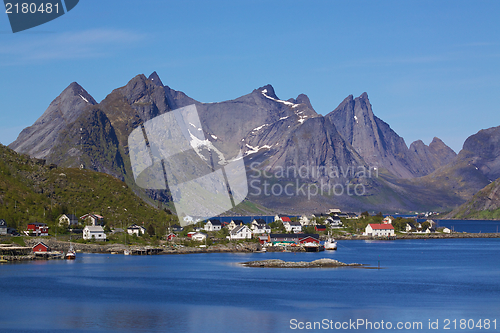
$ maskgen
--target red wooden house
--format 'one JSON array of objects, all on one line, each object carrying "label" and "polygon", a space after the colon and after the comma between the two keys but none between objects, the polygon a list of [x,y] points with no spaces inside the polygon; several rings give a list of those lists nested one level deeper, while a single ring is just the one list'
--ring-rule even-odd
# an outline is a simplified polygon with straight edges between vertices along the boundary
[{"label": "red wooden house", "polygon": [[298,240],[300,244],[309,243],[318,243],[318,245],[320,241],[319,239],[319,235],[317,234],[307,234],[300,237],[299,236],[299,240]]},{"label": "red wooden house", "polygon": [[34,223],[29,223],[27,226],[27,234],[33,236],[48,236],[48,228],[47,224],[43,223],[36,222]]},{"label": "red wooden house", "polygon": [[32,249],[33,253],[49,252],[51,248],[42,242],[38,242]]},{"label": "red wooden house", "polygon": [[172,233],[171,232],[168,236],[167,234],[167,239],[168,241],[172,241],[173,239],[177,237],[178,236]]},{"label": "red wooden house", "polygon": [[258,237],[260,244],[264,244],[270,242],[270,236],[267,234],[263,235],[261,235]]},{"label": "red wooden house", "polygon": [[326,231],[326,226],[324,225],[315,225],[315,230],[318,231]]}]

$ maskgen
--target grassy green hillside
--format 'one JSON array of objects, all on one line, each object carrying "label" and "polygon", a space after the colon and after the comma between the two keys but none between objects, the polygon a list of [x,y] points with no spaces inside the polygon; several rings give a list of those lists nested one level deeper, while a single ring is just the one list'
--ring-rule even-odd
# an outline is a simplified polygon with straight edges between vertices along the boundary
[{"label": "grassy green hillside", "polygon": [[4,219],[9,226],[24,230],[27,223],[36,221],[46,223],[53,227],[58,216],[63,213],[74,214],[78,217],[90,212],[105,216],[106,225],[113,227],[127,226],[134,223],[147,226],[151,223],[157,231],[161,231],[170,223],[177,223],[177,217],[170,214],[168,210],[152,207],[136,196],[132,190],[123,182],[111,176],[91,171],[71,168],[59,168],[52,166],[45,166],[42,161],[19,154],[0,144],[0,219]]}]

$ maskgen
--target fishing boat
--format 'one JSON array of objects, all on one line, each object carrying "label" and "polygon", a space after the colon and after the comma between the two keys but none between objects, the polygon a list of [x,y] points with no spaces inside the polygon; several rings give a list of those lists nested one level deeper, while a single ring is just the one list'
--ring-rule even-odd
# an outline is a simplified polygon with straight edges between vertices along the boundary
[{"label": "fishing boat", "polygon": [[71,243],[70,242],[70,246],[67,253],[66,254],[65,258],[69,260],[73,260],[76,259],[76,252],[73,247]]},{"label": "fishing boat", "polygon": [[337,242],[329,233],[329,237],[324,243],[325,250],[337,250]]}]

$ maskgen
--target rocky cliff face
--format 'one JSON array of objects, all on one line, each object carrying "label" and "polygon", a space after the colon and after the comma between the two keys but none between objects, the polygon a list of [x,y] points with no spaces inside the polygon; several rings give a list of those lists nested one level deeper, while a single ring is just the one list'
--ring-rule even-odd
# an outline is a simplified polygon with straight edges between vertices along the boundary
[{"label": "rocky cliff face", "polygon": [[389,126],[374,115],[367,94],[363,93],[362,95],[354,99],[352,95],[348,96],[337,108],[326,116],[337,128],[339,132],[347,142],[351,144],[353,147],[371,167],[384,168],[398,177],[409,178],[413,177],[414,173],[404,158],[404,154],[407,150],[404,140],[395,133]]},{"label": "rocky cliff face", "polygon": [[414,173],[421,176],[430,174],[439,168],[451,162],[455,158],[457,154],[441,140],[435,137],[429,146],[426,145],[420,140],[413,142],[410,146],[407,153],[407,159]]},{"label": "rocky cliff face", "polygon": [[421,141],[416,141],[408,148],[403,139],[392,130],[389,125],[374,115],[367,94],[363,94],[355,99],[351,94],[333,111],[326,116],[335,125],[342,136],[363,158],[371,166],[385,169],[394,175],[401,178],[411,178],[423,176],[429,174],[441,166],[447,164],[456,154],[440,140],[435,138],[429,147]]}]

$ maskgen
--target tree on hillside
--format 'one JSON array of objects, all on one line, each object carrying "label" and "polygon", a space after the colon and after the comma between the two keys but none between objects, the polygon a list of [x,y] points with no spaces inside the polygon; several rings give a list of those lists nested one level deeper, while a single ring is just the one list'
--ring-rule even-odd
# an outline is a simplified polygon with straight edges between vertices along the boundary
[{"label": "tree on hillside", "polygon": [[155,230],[153,225],[151,224],[149,224],[147,228],[147,232],[149,236],[154,236],[155,234]]}]

